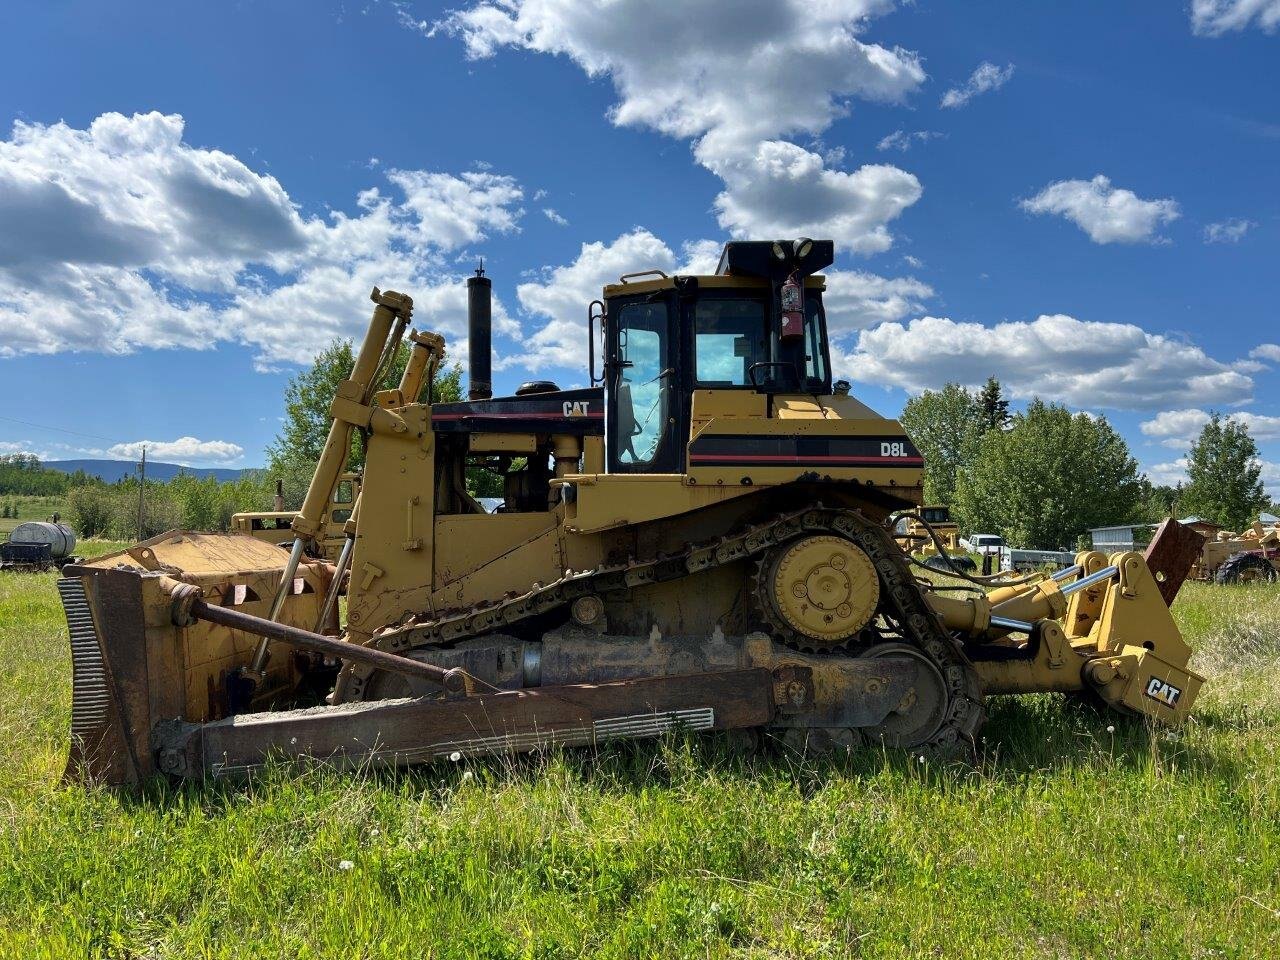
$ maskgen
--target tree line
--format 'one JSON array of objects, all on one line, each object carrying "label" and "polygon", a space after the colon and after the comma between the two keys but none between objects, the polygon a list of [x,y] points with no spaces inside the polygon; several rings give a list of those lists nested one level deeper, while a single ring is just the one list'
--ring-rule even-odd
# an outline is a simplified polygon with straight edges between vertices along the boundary
[{"label": "tree line", "polygon": [[[955,383],[909,398],[899,419],[925,458],[925,502],[949,505],[957,522],[967,531],[998,533],[1011,543],[1029,548],[1074,549],[1089,528],[1134,523],[1154,523],[1169,515],[1195,514],[1235,531],[1250,525],[1260,509],[1276,508],[1264,494],[1257,448],[1244,423],[1215,413],[1187,452],[1188,483],[1172,487],[1153,484],[1140,470],[1127,445],[1105,417],[1071,412],[1064,405],[1033,399],[1024,410],[1012,414],[1001,384],[994,376],[976,391]],[[228,483],[182,473],[168,482],[146,481],[142,526],[143,538],[171,529],[227,530],[234,512],[272,510],[276,479],[283,481],[286,509],[299,508],[328,435],[332,397],[355,363],[351,341],[335,340],[287,384],[282,428],[268,450],[269,467]],[[138,535],[138,477],[108,484],[81,471],[70,474],[44,467],[33,455],[0,455],[0,495],[66,497],[66,518],[82,536],[130,541]],[[462,400],[462,369],[456,364],[436,375],[431,402]],[[474,496],[501,496],[502,476],[482,466],[468,469],[468,485]],[[409,355],[403,345],[378,384],[379,390],[397,387]],[[361,469],[366,439],[357,431],[353,437],[347,468]]]},{"label": "tree line", "polygon": [[1010,543],[1033,549],[1075,549],[1090,528],[1136,523],[1154,523],[1171,515],[1195,514],[1235,531],[1254,522],[1259,511],[1273,505],[1262,487],[1257,447],[1244,424],[1215,413],[1187,452],[1188,482],[1174,487],[1154,484],[1140,470],[1126,443],[1105,417],[1072,412],[1064,406],[1034,398],[1024,410],[1011,415],[999,381],[994,378],[974,392],[955,382],[908,399],[899,420],[925,458],[925,502],[950,506],[957,522],[967,531],[998,533]]},{"label": "tree line", "polygon": [[45,467],[35,455],[21,453],[0,456],[0,496],[61,496],[76,487],[94,483],[102,483],[99,479],[79,470],[69,473]]}]

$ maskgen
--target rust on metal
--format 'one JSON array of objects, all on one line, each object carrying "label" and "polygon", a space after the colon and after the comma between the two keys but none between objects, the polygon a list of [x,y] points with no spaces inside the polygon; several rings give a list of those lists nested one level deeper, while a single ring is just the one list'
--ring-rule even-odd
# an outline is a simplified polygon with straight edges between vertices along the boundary
[{"label": "rust on metal", "polygon": [[247,775],[268,759],[316,759],[340,765],[406,765],[446,757],[525,752],[555,746],[591,745],[608,739],[656,736],[676,729],[717,730],[765,726],[773,717],[773,677],[767,669],[756,669],[500,692],[451,702],[422,698],[376,701],[314,709],[245,714],[208,724],[168,724],[159,731],[160,767],[169,774],[196,778]]},{"label": "rust on metal", "polygon": [[1143,555],[1156,580],[1159,591],[1167,605],[1171,606],[1178,592],[1200,556],[1205,540],[1201,534],[1169,517],[1162,522]]}]

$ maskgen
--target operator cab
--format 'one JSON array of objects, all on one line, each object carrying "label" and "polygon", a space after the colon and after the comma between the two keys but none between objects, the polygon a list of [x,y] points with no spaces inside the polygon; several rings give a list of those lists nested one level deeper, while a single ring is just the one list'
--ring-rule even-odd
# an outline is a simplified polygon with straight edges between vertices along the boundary
[{"label": "operator cab", "polygon": [[[772,396],[778,394],[832,395],[830,363],[822,298],[824,279],[812,275],[833,262],[833,242],[802,239],[793,241],[749,241],[727,243],[714,277],[668,276],[658,271],[628,275],[605,289],[605,300],[591,305],[590,330],[593,384],[603,384],[606,410],[606,470],[611,473],[673,474],[683,472],[694,390],[742,390]],[[597,377],[594,358],[598,323],[603,347],[603,370]]]}]

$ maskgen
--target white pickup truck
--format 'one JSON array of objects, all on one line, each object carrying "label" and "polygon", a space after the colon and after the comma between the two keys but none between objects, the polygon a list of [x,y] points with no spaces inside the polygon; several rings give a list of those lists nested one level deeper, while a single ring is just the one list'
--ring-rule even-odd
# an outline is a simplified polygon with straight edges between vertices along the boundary
[{"label": "white pickup truck", "polygon": [[1028,550],[1009,547],[1001,536],[994,534],[977,533],[961,539],[961,546],[968,551],[983,556],[992,555],[992,569],[1006,570],[1029,571],[1045,567],[1066,567],[1074,563],[1076,557],[1072,552],[1058,551]]}]

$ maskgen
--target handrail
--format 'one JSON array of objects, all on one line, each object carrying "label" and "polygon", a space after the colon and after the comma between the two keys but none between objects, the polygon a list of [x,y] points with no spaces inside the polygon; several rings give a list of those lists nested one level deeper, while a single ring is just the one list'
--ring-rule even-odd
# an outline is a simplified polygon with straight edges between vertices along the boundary
[{"label": "handrail", "polygon": [[664,279],[669,279],[668,274],[658,269],[650,269],[637,272],[624,274],[620,277],[619,282],[625,285],[630,278],[635,278],[647,276],[656,275]]},{"label": "handrail", "polygon": [[[604,377],[597,377],[595,373],[595,359],[593,323],[598,318],[601,324],[602,355],[605,351],[605,337],[604,322],[607,315],[606,306],[600,299],[592,301],[588,307],[588,335],[589,357],[589,376],[592,387],[599,383],[603,383]],[[599,313],[592,312],[597,305],[601,308]]]}]

